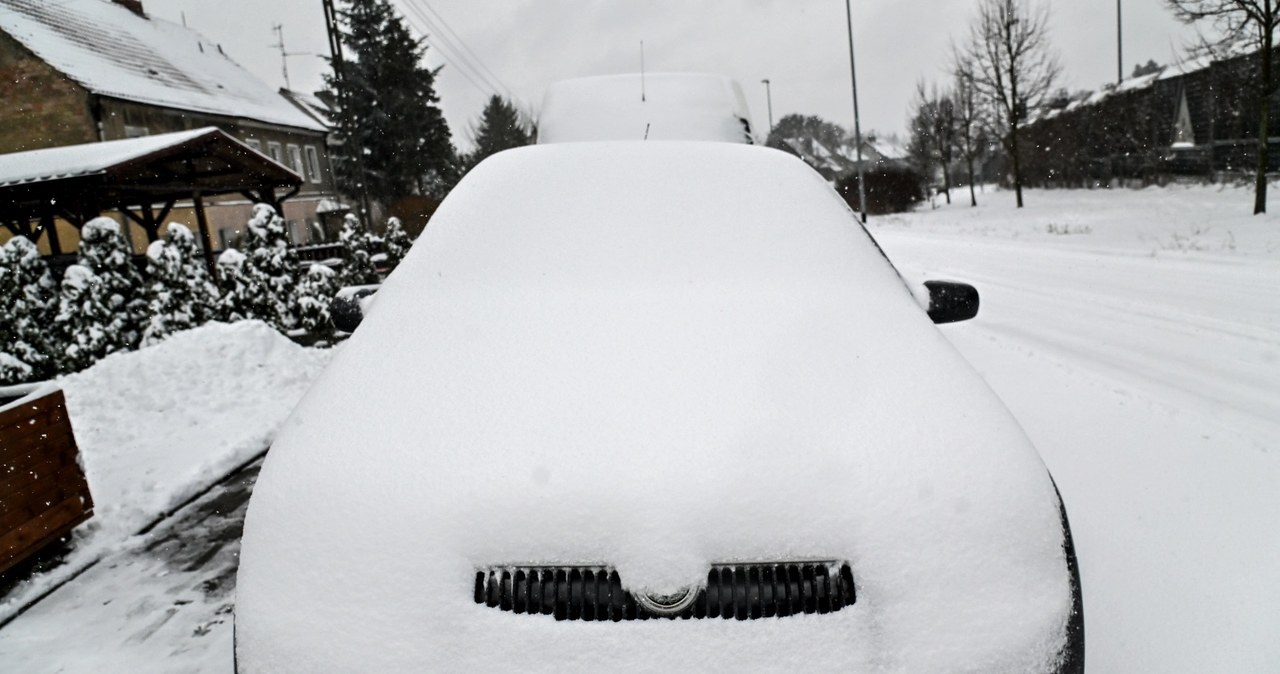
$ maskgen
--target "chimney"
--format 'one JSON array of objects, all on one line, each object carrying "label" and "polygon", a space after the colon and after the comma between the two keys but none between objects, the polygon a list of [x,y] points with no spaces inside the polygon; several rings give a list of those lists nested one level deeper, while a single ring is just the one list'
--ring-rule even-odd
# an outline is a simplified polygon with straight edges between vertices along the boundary
[{"label": "chimney", "polygon": [[141,17],[146,18],[142,3],[142,0],[111,0],[111,1],[128,9]]}]

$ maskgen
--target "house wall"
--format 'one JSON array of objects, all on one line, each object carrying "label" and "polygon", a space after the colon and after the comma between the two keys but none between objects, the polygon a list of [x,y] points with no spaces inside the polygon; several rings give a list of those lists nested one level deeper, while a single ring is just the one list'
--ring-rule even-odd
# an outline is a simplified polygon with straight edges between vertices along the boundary
[{"label": "house wall", "polygon": [[8,35],[0,31],[0,115],[0,153],[5,153],[92,142],[98,139],[88,105],[88,93],[79,85],[45,63]]}]

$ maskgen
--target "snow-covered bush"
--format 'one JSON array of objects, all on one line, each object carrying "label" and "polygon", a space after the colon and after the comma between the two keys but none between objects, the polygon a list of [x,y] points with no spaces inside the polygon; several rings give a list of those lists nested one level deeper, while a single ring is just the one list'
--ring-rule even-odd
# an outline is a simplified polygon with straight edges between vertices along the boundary
[{"label": "snow-covered bush", "polygon": [[383,237],[385,249],[388,272],[395,269],[408,252],[413,242],[404,229],[401,222],[398,218],[392,217],[387,221]]},{"label": "snow-covered bush", "polygon": [[217,319],[224,322],[231,323],[252,318],[255,300],[250,296],[250,288],[245,276],[245,267],[246,257],[236,249],[229,248],[219,255],[217,263],[218,273],[218,287],[219,297],[216,309]]},{"label": "snow-covered bush", "polygon": [[253,218],[247,223],[245,245],[248,252],[242,268],[246,288],[245,299],[249,305],[250,317],[261,319],[281,331],[285,331],[297,324],[292,308],[296,282],[297,256],[290,247],[284,221],[270,205],[259,204],[254,207]]},{"label": "snow-covered bush", "polygon": [[109,333],[111,342],[128,349],[137,348],[148,319],[143,277],[133,265],[128,244],[121,233],[119,223],[109,218],[99,217],[85,224],[81,230],[78,264],[90,271],[97,280],[109,318],[102,328]]},{"label": "snow-covered bush", "polygon": [[153,242],[147,250],[147,273],[149,278],[147,297],[150,319],[143,336],[143,343],[147,345],[157,343],[173,333],[201,325],[213,318],[218,296],[196,248],[194,234],[183,224],[172,223],[167,226],[166,240]]},{"label": "snow-covered bush", "polygon": [[59,346],[59,351],[55,356],[55,365],[60,373],[71,373],[84,369],[112,352],[128,349],[121,335],[113,330],[115,314],[119,313],[110,307],[116,299],[108,285],[88,268],[80,265],[72,265],[66,270],[61,284],[57,315],[53,323],[55,341]]},{"label": "snow-covered bush", "polygon": [[337,291],[337,274],[329,267],[314,263],[300,281],[297,290],[295,307],[299,320],[300,327],[317,336],[326,336],[332,333],[333,327],[330,318],[329,305]]},{"label": "snow-covered bush", "polygon": [[0,384],[10,384],[47,378],[53,374],[54,364],[50,355],[51,346],[47,331],[57,306],[57,288],[35,244],[25,237],[16,236],[0,248]]},{"label": "snow-covered bush", "polygon": [[343,257],[344,263],[340,282],[344,286],[376,284],[381,280],[372,259],[375,245],[375,236],[367,230],[359,218],[352,214],[347,214],[339,235],[339,239],[343,247]]}]

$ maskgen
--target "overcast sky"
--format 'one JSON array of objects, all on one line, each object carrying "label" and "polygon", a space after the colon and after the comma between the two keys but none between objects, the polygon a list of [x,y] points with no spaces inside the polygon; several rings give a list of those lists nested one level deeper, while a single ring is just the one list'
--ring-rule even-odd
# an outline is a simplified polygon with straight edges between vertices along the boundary
[{"label": "overcast sky", "polygon": [[[510,93],[526,107],[535,111],[549,82],[569,77],[638,71],[642,39],[648,71],[705,71],[731,75],[743,85],[757,129],[768,126],[763,78],[772,80],[774,120],[788,113],[814,114],[850,127],[852,118],[844,0],[392,0],[412,27],[432,42],[427,59],[430,65],[445,65],[436,87],[457,145],[470,147],[470,128],[491,92]],[[852,0],[863,129],[901,133],[917,79],[941,79],[952,41],[964,38],[977,0]],[[151,15],[189,25],[223,46],[227,53],[269,83],[284,85],[272,24],[283,24],[287,50],[302,53],[288,59],[292,87],[310,92],[320,87],[326,63],[313,54],[328,54],[321,0],[142,0]],[[1116,0],[1052,0],[1052,41],[1065,67],[1064,87],[1092,90],[1116,77]],[[1123,0],[1125,74],[1137,63],[1173,61],[1194,33],[1171,19],[1161,0]]]}]

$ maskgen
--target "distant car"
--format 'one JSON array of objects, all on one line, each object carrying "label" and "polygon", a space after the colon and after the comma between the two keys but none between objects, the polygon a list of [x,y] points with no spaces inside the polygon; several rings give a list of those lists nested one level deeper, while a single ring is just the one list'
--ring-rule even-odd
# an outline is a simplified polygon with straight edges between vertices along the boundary
[{"label": "distant car", "polygon": [[754,144],[750,114],[738,82],[720,75],[699,73],[637,73],[576,78],[553,83],[546,91],[540,111],[537,143],[588,142],[623,140],[694,140]]},{"label": "distant car", "polygon": [[500,153],[479,164],[451,193],[352,336],[285,424],[262,469],[245,524],[235,620],[239,672],[621,672],[712,671],[1075,672],[1084,666],[1081,594],[1065,511],[1040,457],[1002,403],[934,326],[921,303],[941,322],[975,315],[977,291],[958,282],[909,287],[829,184],[800,161],[775,150],[722,142],[583,142],[529,147]]}]

